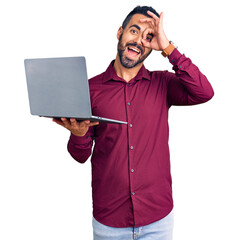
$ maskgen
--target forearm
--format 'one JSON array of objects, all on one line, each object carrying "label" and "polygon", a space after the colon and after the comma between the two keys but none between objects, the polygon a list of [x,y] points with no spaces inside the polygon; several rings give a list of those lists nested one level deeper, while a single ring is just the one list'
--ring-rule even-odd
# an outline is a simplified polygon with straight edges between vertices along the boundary
[{"label": "forearm", "polygon": [[95,126],[99,124],[99,122],[91,122],[88,120],[77,122],[76,119],[72,118],[69,120],[66,118],[63,118],[59,119],[53,119],[54,122],[69,130],[71,133],[71,135],[67,145],[68,151],[75,160],[81,163],[83,163],[88,159],[91,154],[92,144],[93,146],[94,126]]},{"label": "forearm", "polygon": [[81,163],[83,163],[90,157],[92,149],[93,142],[89,135],[87,133],[86,135],[82,137],[78,137],[72,134],[71,135],[67,145],[68,151],[73,158],[77,161]]},{"label": "forearm", "polygon": [[[193,64],[191,60],[183,55],[176,49],[169,55],[169,60],[173,65],[173,69],[175,72],[175,78],[170,81],[168,93],[169,97],[172,101],[172,104],[187,105],[191,105],[198,104],[206,102],[212,98],[214,94],[213,90],[209,82],[206,77],[200,71],[197,66]],[[181,102],[180,99],[177,99],[177,96],[181,96],[184,102]],[[181,85],[181,88],[178,86]]]}]

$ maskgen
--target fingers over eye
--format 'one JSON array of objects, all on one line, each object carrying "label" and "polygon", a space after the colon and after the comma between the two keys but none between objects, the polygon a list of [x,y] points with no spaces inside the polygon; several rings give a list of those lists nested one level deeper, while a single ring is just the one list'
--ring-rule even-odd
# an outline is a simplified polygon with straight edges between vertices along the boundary
[{"label": "fingers over eye", "polygon": [[143,34],[143,39],[148,42],[151,42],[154,36],[154,30],[152,29],[146,29]]},{"label": "fingers over eye", "polygon": [[145,22],[149,23],[151,26],[151,27],[155,27],[155,20],[151,18],[142,18],[144,19],[140,19],[140,22],[144,23]]},{"label": "fingers over eye", "polygon": [[158,20],[161,16],[162,13],[163,15],[163,11],[161,14],[160,12],[160,17],[157,16],[157,15],[150,11],[147,11],[147,12],[154,20]]}]

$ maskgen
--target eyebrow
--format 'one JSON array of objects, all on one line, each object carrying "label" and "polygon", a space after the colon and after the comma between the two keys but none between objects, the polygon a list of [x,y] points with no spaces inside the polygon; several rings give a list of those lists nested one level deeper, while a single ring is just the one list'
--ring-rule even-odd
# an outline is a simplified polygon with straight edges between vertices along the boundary
[{"label": "eyebrow", "polygon": [[131,25],[129,28],[135,27],[136,28],[140,31],[141,29],[138,25],[134,24],[135,25]]}]

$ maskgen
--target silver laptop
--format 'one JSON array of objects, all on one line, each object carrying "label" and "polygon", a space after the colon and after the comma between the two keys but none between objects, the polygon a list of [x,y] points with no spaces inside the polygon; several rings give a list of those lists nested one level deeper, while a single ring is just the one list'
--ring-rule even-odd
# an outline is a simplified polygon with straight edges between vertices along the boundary
[{"label": "silver laptop", "polygon": [[127,122],[118,120],[110,119],[92,115],[88,79],[87,74],[85,57],[65,57],[63,58],[49,58],[27,59],[24,60],[28,91],[30,110],[31,114],[41,116],[55,118],[59,118],[63,117],[68,118],[74,118],[80,121],[85,120],[96,121],[110,123],[127,124]]}]

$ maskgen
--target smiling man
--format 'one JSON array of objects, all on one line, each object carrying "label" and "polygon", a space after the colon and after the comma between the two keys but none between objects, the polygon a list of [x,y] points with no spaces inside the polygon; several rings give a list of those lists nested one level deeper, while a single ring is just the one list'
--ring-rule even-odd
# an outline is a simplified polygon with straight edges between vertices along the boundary
[{"label": "smiling man", "polygon": [[[95,144],[91,160],[92,164],[93,222],[94,240],[121,240],[138,239],[171,240],[173,229],[173,212],[172,185],[170,169],[170,161],[168,141],[169,134],[168,121],[168,110],[173,105],[192,105],[206,102],[213,97],[213,90],[207,79],[192,62],[189,58],[179,52],[166,36],[163,27],[163,12],[159,15],[152,7],[136,7],[126,18],[117,33],[118,43],[118,50],[116,58],[109,66],[105,72],[89,80],[92,109],[94,115],[127,121],[128,125],[98,123],[93,123],[89,121],[78,122],[74,119],[68,120],[64,118],[54,121],[71,131],[71,135],[68,144],[68,150],[74,159],[81,163],[85,162],[91,154],[94,140]],[[148,71],[143,64],[144,60],[148,57],[152,50],[160,51],[169,61],[173,66],[174,73],[166,71]]]}]

